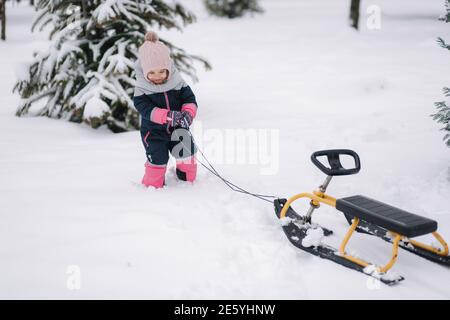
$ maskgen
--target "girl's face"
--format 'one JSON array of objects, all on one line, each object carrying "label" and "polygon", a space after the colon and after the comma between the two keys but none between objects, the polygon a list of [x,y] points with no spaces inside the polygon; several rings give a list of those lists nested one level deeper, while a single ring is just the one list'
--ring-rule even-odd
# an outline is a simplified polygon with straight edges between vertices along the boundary
[{"label": "girl's face", "polygon": [[151,70],[147,75],[147,79],[152,82],[156,84],[162,84],[167,80],[168,76],[168,70],[166,69],[160,69],[158,70]]}]

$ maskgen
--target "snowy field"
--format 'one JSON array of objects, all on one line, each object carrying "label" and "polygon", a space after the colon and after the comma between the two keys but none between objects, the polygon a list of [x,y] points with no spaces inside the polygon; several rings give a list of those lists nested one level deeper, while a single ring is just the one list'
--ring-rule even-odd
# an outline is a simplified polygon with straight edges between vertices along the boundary
[{"label": "snowy field", "polygon": [[[145,155],[138,132],[119,134],[53,119],[14,116],[19,99],[12,91],[18,65],[31,59],[32,51],[48,47],[46,34],[30,33],[30,25],[34,12],[24,4],[17,6],[8,5],[8,41],[0,43],[0,298],[51,299],[113,298],[162,299],[384,299],[450,299],[450,270],[403,251],[392,271],[403,275],[407,280],[394,287],[382,285],[364,275],[299,251],[288,242],[270,204],[233,192],[200,166],[196,184],[188,185],[177,181],[172,163],[164,190],[147,190],[139,185],[144,168]],[[363,164],[358,175],[334,178],[327,192],[334,197],[362,194],[437,220],[442,234],[450,239],[450,151],[441,140],[443,133],[429,115],[435,112],[433,103],[442,99],[442,86],[449,86],[450,61],[448,52],[435,44],[438,35],[450,41],[450,25],[436,19],[445,11],[442,0],[383,0],[363,1],[360,33],[347,27],[348,0],[261,0],[266,14],[233,21],[209,17],[198,0],[185,2],[196,13],[198,21],[182,33],[160,31],[161,36],[193,54],[200,54],[213,64],[213,72],[199,71],[200,82],[192,84],[199,106],[199,113],[194,133],[208,156],[223,141],[223,153],[246,153],[250,148],[225,147],[227,135],[233,129],[251,129],[269,133],[275,142],[271,146],[270,166],[261,162],[242,164],[223,161],[216,155],[216,166],[226,177],[252,191],[286,197],[316,188],[325,177],[308,159],[313,151],[330,148],[349,148],[358,152]],[[355,235],[349,246],[352,253],[377,263],[386,263],[390,254],[390,244],[362,235]],[[324,207],[314,216],[315,220],[336,231],[329,241],[337,245],[348,226],[338,211]],[[381,29],[366,28],[366,7],[375,4],[381,9]],[[80,272],[81,287],[75,291],[70,285],[74,270]],[[307,203],[293,205],[303,213]],[[271,167],[269,174],[263,172],[262,167]]]}]

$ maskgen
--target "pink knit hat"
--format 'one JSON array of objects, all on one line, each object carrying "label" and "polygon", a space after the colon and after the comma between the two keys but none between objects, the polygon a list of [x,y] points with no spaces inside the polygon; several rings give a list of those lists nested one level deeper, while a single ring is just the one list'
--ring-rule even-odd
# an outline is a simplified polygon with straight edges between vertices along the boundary
[{"label": "pink knit hat", "polygon": [[158,35],[152,31],[148,31],[145,36],[145,40],[143,44],[139,47],[138,54],[139,59],[144,73],[145,78],[147,78],[147,74],[152,70],[161,69],[167,69],[170,73],[170,49],[160,41]]}]

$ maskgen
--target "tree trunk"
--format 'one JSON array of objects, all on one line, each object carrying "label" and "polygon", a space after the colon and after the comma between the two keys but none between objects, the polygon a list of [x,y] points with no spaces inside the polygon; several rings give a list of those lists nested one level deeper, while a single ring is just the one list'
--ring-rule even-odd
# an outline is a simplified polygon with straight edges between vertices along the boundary
[{"label": "tree trunk", "polygon": [[358,30],[359,19],[360,11],[360,0],[351,0],[350,15],[350,20],[351,26],[357,30]]},{"label": "tree trunk", "polygon": [[0,11],[1,29],[1,37],[0,35],[1,40],[6,40],[6,0],[0,0]]},{"label": "tree trunk", "polygon": [[83,18],[87,18],[88,17],[87,12],[87,7],[86,0],[81,0],[81,1],[82,6]]}]

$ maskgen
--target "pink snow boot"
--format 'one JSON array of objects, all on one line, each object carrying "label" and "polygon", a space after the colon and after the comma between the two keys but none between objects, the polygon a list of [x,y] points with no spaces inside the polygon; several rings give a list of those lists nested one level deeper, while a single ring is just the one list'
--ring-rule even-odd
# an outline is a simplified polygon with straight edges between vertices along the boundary
[{"label": "pink snow boot", "polygon": [[176,167],[176,172],[177,176],[180,180],[192,182],[195,180],[197,171],[197,165],[196,160],[194,156],[185,159],[179,160],[177,160]]},{"label": "pink snow boot", "polygon": [[162,188],[164,184],[164,181],[166,169],[166,165],[154,165],[150,163],[147,161],[145,164],[145,174],[143,178],[142,179],[142,184],[143,184],[147,187],[152,186],[156,188]]}]

